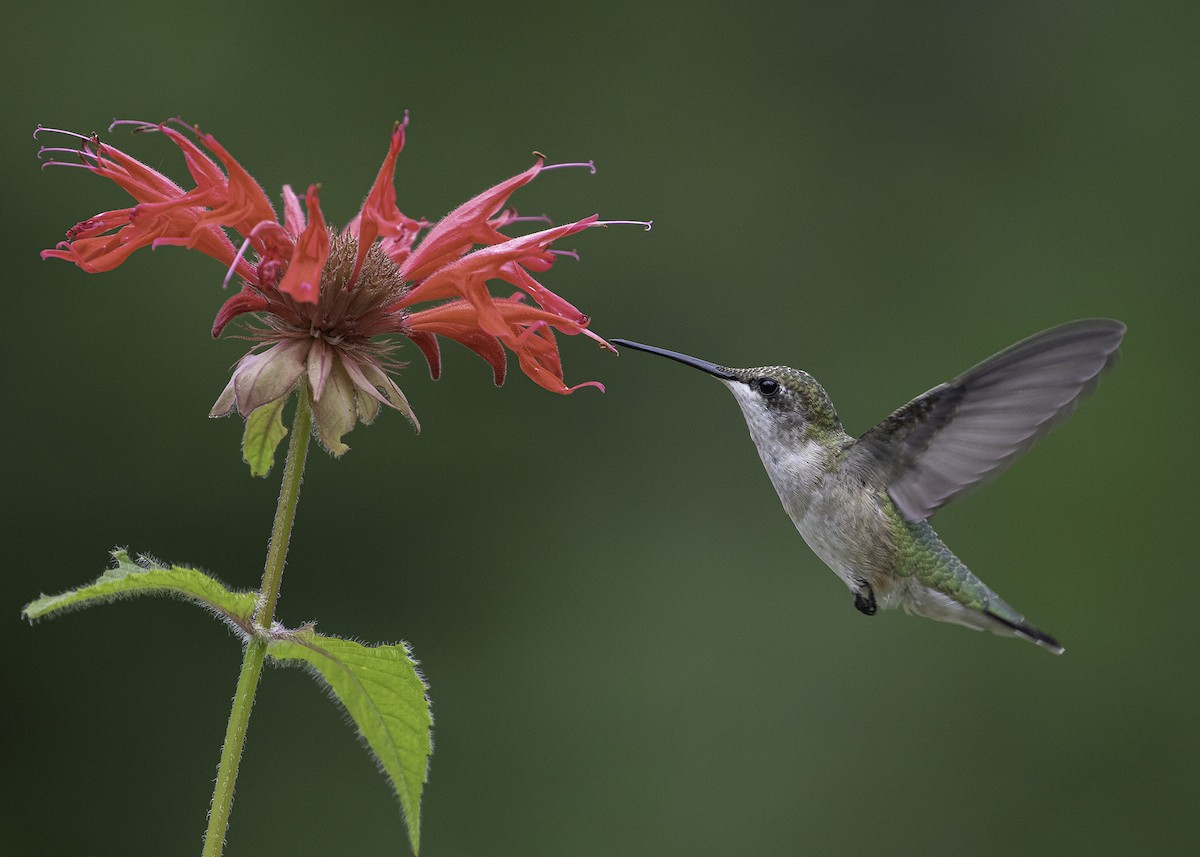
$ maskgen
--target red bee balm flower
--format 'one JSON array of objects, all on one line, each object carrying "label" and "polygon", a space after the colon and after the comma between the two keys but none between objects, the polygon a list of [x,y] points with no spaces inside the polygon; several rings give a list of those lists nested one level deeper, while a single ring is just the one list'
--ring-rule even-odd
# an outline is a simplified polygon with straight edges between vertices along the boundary
[{"label": "red bee balm flower", "polygon": [[[402,412],[418,427],[407,400],[389,373],[401,367],[390,357],[397,343],[386,338],[396,334],[410,338],[424,355],[435,380],[440,374],[439,336],[459,342],[490,363],[498,386],[505,379],[507,347],[528,377],[549,391],[565,394],[593,382],[566,387],[554,332],[585,335],[611,351],[611,345],[588,330],[589,317],[540,284],[531,272],[545,273],[563,251],[550,249],[553,242],[589,227],[605,225],[596,215],[514,238],[500,231],[513,223],[547,218],[522,218],[504,207],[510,195],[546,169],[592,164],[545,165],[539,154],[532,167],[465,202],[435,225],[408,217],[397,208],[392,174],[405,139],[407,117],[393,129],[387,155],[359,214],[341,231],[327,226],[318,203],[319,185],[309,186],[302,202],[289,186],[284,186],[281,220],[259,185],[214,138],[175,120],[161,124],[121,121],[139,131],[162,133],[180,149],[195,186],[189,190],[98,138],[38,127],[38,133],[64,133],[78,140],[76,148],[43,148],[39,154],[76,156],[79,161],[51,160],[50,164],[81,167],[117,183],[136,200],[132,207],[97,214],[69,229],[66,240],[41,256],[71,261],[87,272],[111,271],[138,248],[180,244],[216,258],[241,280],[243,288],[220,308],[211,331],[216,338],[231,320],[246,313],[261,322],[249,332],[258,345],[240,361],[211,415],[223,417],[235,409],[246,418],[263,407],[276,414],[303,378],[307,380],[318,436],[335,456],[348,449],[340,439],[359,421],[370,423],[384,404]],[[510,297],[493,296],[487,284],[499,280],[518,290]],[[242,237],[240,248],[230,239],[227,229]]]}]

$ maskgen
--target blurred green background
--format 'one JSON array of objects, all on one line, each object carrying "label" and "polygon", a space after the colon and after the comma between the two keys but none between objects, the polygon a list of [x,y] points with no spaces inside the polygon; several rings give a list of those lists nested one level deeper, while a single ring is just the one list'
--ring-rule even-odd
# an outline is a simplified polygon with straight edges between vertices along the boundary
[{"label": "blurred green background", "polygon": [[[352,432],[346,458],[311,457],[279,616],[368,641],[410,640],[433,690],[436,750],[423,810],[423,855],[793,854],[1183,854],[1197,842],[1198,753],[1195,608],[1195,385],[1200,104],[1197,6],[1167,3],[576,4],[108,5],[69,2],[8,11],[2,144],[7,334],[2,338],[5,540],[2,852],[26,855],[197,854],[240,652],[236,639],[201,611],[178,602],[132,601],[29,627],[16,616],[26,601],[94,578],[114,545],[206,568],[237,587],[257,586],[278,480],[251,480],[238,458],[241,421],[205,418],[244,342],[208,338],[223,270],[207,257],[174,249],[146,252],[98,277],[36,256],[80,218],[126,203],[118,190],[77,170],[38,171],[35,124],[102,132],[112,118],[183,117],[214,133],[269,191],[321,181],[324,212],[337,223],[354,215],[379,166],[393,119],[413,115],[396,182],[403,211],[432,218],[529,164],[533,148],[559,161],[594,158],[599,170],[548,173],[512,200],[526,214],[654,218],[650,234],[629,226],[575,237],[583,262],[562,261],[543,281],[593,315],[596,329],[740,366],[780,362],[806,368],[827,385],[849,430],[859,434],[907,399],[1017,339],[1072,317],[1113,316],[1130,324],[1122,363],[1077,415],[994,484],[936,517],[939,532],[989,584],[1067,646],[1067,655],[898,614],[859,616],[842,584],[809,552],[778,505],[730,396],[704,375],[633,352],[614,358],[579,340],[562,340],[568,382],[601,379],[609,390],[555,398],[516,373],[501,391],[477,357],[447,344],[443,380],[431,383],[419,358],[401,380],[425,427],[418,438],[395,413]],[[397,805],[338,711],[300,670],[269,670],[259,693],[226,853],[400,855],[408,849]],[[105,138],[181,178],[180,158],[165,140],[114,132]]]}]

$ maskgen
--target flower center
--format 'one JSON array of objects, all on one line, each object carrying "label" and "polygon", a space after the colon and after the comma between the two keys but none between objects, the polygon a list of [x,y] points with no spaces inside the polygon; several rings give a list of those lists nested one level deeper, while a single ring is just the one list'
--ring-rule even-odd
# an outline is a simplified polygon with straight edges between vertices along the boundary
[{"label": "flower center", "polygon": [[329,257],[322,270],[317,303],[301,303],[274,289],[270,294],[272,306],[265,319],[276,331],[276,335],[287,337],[309,336],[322,338],[334,345],[361,344],[377,335],[402,332],[402,312],[390,309],[411,287],[400,278],[398,267],[382,250],[378,241],[370,248],[352,288],[347,288],[358,252],[358,237],[331,229]]}]

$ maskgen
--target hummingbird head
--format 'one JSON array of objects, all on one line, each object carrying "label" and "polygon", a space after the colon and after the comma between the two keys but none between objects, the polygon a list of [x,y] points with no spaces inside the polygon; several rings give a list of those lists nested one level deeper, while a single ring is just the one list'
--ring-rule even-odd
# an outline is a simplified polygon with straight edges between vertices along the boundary
[{"label": "hummingbird head", "polygon": [[665,357],[701,370],[719,379],[730,389],[742,410],[755,442],[761,449],[770,444],[796,445],[809,441],[833,437],[842,433],[842,425],[830,398],[822,386],[809,374],[801,370],[780,366],[772,366],[738,369],[723,366],[676,352],[621,339],[612,339],[613,344]]}]

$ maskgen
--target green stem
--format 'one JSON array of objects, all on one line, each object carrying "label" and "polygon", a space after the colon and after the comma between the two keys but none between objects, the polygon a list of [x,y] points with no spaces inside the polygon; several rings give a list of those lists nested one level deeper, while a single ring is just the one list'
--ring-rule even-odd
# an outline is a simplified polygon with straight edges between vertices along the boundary
[{"label": "green stem", "polygon": [[238,770],[253,701],[265,659],[266,640],[256,637],[247,644],[223,746],[204,844],[203,857],[220,857],[223,850]]},{"label": "green stem", "polygon": [[307,383],[301,383],[284,470],[260,594],[260,601],[254,617],[255,625],[268,631],[273,620],[296,509],[311,432],[312,412],[307,393]]},{"label": "green stem", "polygon": [[279,595],[281,580],[296,509],[311,432],[312,413],[305,384],[302,383],[292,428],[258,604],[253,620],[257,634],[247,642],[223,745],[204,843],[203,857],[220,857],[224,846],[237,775],[252,707],[267,652],[266,631],[270,629]]}]

